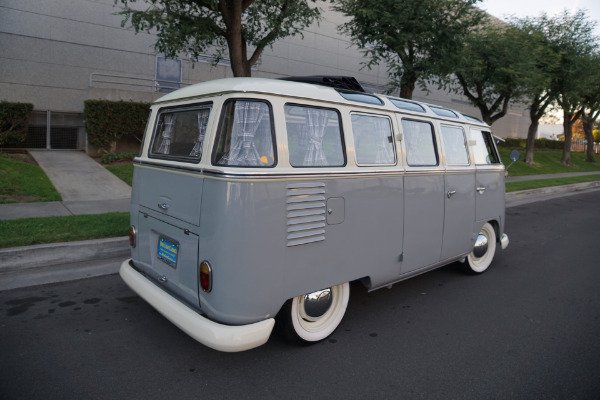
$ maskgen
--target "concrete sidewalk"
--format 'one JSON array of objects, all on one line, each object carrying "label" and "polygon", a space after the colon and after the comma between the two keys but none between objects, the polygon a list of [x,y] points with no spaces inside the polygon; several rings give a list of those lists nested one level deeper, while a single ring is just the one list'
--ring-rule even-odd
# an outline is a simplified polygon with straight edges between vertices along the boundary
[{"label": "concrete sidewalk", "polygon": [[[104,213],[117,211],[129,213],[130,205],[131,187],[81,151],[54,151],[36,150],[28,152],[44,171],[62,197],[62,201],[54,202],[0,204],[0,220]],[[130,250],[127,236],[103,239],[38,245],[0,249],[0,291],[35,285],[59,282],[116,273],[121,262],[129,256]]]},{"label": "concrete sidewalk", "polygon": [[116,211],[123,212],[128,212],[130,208],[131,187],[83,152],[79,151],[41,150],[33,150],[28,152],[44,171],[63,199],[59,202],[0,204],[0,220],[52,216],[60,216],[103,213]]},{"label": "concrete sidewalk", "polygon": [[37,150],[28,152],[44,171],[62,197],[63,201],[69,202],[82,201],[95,201],[119,199],[129,199],[131,194],[131,187],[124,182],[83,152],[79,151],[51,151]]}]

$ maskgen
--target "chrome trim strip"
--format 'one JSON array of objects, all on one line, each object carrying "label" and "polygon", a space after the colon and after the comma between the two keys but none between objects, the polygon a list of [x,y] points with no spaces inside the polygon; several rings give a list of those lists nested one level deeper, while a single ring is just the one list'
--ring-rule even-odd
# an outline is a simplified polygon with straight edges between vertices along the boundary
[{"label": "chrome trim strip", "polygon": [[[334,170],[302,171],[288,171],[276,172],[272,169],[263,172],[254,170],[250,171],[217,170],[210,168],[191,168],[147,162],[148,161],[133,161],[141,167],[158,168],[195,174],[202,174],[209,179],[223,179],[242,180],[255,179],[259,180],[276,179],[309,179],[314,178],[321,179],[382,177],[432,175],[456,175],[482,173],[503,173],[505,168],[493,168],[477,169],[473,168],[466,170],[447,170],[442,167],[435,169],[414,170],[409,167],[392,167],[395,169],[377,170],[350,170],[346,168]],[[314,187],[303,183],[298,188],[305,188]],[[297,188],[292,186],[288,186],[288,189],[292,189]]]}]

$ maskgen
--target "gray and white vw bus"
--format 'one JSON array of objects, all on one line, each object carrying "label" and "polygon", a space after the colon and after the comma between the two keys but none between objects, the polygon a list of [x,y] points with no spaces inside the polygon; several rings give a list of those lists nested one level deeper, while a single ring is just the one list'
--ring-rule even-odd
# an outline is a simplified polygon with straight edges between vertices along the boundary
[{"label": "gray and white vw bus", "polygon": [[130,232],[131,258],[122,263],[120,274],[129,286],[168,319],[199,342],[222,351],[242,351],[266,343],[277,320],[286,336],[301,342],[317,342],[332,334],[345,314],[350,292],[349,282],[358,281],[371,291],[460,260],[470,273],[481,273],[490,266],[497,247],[506,248],[509,238],[504,234],[505,212],[504,171],[489,126],[479,120],[445,108],[362,91],[356,80],[320,78],[296,79],[318,83],[251,78],[232,78],[196,84],[166,95],[153,104],[141,152],[134,162]]}]

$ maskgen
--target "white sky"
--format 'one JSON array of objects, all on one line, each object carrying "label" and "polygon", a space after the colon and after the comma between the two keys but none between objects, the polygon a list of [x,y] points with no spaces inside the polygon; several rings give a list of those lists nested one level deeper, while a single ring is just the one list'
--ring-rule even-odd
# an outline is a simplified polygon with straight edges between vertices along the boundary
[{"label": "white sky", "polygon": [[600,0],[571,0],[567,1],[563,0],[483,0],[478,6],[496,17],[502,19],[505,17],[513,15],[517,17],[536,17],[545,12],[550,16],[555,15],[567,9],[572,13],[579,9],[586,9],[588,18],[598,22],[595,32],[600,36]]}]

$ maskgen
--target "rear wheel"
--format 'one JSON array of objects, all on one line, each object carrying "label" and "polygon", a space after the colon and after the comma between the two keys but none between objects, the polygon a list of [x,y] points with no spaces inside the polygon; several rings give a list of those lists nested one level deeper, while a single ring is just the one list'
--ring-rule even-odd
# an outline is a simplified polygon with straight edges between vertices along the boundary
[{"label": "rear wheel", "polygon": [[489,223],[485,223],[477,237],[474,247],[471,253],[467,256],[467,260],[465,264],[464,263],[466,272],[473,274],[480,274],[487,270],[491,263],[494,257],[496,248],[496,234],[493,226]]},{"label": "rear wheel", "polygon": [[345,313],[349,298],[350,289],[348,282],[325,289],[293,298],[286,303],[279,314],[281,328],[285,337],[289,340],[306,344],[318,342],[326,338],[333,333],[340,323]]}]

